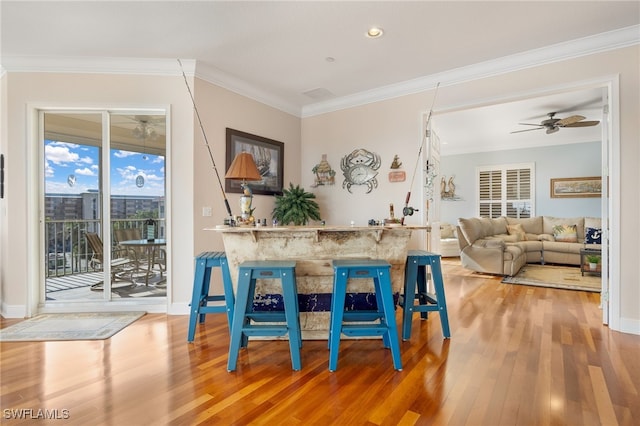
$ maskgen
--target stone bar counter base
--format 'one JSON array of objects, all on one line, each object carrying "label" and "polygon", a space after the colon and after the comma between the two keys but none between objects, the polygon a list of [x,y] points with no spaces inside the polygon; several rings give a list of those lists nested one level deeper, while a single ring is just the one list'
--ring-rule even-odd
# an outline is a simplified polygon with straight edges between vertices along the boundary
[{"label": "stone bar counter base", "polygon": [[[337,227],[333,226],[313,227],[284,226],[280,227],[238,227],[207,229],[222,233],[224,244],[234,288],[237,287],[238,265],[247,260],[296,260],[296,277],[300,302],[300,316],[303,339],[327,339],[333,278],[332,259],[386,259],[391,265],[391,278],[395,302],[404,285],[404,269],[412,230],[426,230],[428,227],[405,226]],[[362,309],[368,306],[375,307],[372,280],[350,280],[347,306]],[[256,293],[260,295],[256,300],[259,310],[281,309],[282,297],[279,289],[267,280],[258,280]]]}]

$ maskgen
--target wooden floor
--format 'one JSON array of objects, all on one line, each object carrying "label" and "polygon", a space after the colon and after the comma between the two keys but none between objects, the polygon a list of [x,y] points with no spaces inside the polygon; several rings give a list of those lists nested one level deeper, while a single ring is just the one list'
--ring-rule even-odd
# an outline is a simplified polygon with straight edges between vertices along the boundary
[{"label": "wooden floor", "polygon": [[[188,317],[149,314],[106,341],[0,343],[1,365],[0,406],[3,425],[35,424],[33,420],[13,420],[16,415],[31,416],[46,413],[69,418],[52,421],[48,424],[87,425],[303,424],[404,425],[640,425],[640,337],[614,332],[602,325],[598,293],[501,284],[499,278],[475,275],[451,264],[445,266],[445,281],[452,339],[443,340],[438,314],[431,314],[426,322],[415,316],[412,339],[401,344],[404,370],[394,372],[389,351],[382,348],[379,340],[342,341],[338,370],[329,374],[327,341],[305,341],[302,350],[303,370],[292,372],[286,341],[253,341],[240,355],[237,372],[226,372],[228,333],[224,315],[209,315],[205,324],[199,327],[194,344],[186,343]],[[0,324],[3,328],[18,321],[2,319]]]}]

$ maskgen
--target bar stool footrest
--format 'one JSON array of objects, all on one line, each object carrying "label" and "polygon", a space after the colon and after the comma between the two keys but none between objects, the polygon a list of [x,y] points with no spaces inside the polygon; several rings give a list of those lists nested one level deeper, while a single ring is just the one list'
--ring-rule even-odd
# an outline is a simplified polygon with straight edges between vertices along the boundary
[{"label": "bar stool footrest", "polygon": [[255,325],[253,324],[248,326],[242,327],[242,333],[248,336],[282,336],[288,333],[290,331],[286,325]]},{"label": "bar stool footrest", "polygon": [[369,336],[379,336],[383,335],[388,332],[388,326],[384,325],[374,324],[361,324],[355,325],[343,324],[341,332],[348,336],[358,336],[362,337]]},{"label": "bar stool footrest", "polygon": [[343,315],[343,322],[358,321],[373,321],[384,318],[384,314],[376,312],[356,311],[345,311]]},{"label": "bar stool footrest", "polygon": [[279,312],[257,313],[246,313],[245,317],[257,322],[286,322],[286,316],[284,312]]}]

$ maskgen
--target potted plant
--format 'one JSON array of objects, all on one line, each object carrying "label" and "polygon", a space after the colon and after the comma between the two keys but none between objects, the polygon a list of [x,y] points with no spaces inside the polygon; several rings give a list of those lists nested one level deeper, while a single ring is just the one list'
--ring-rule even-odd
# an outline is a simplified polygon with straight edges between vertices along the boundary
[{"label": "potted plant", "polygon": [[311,220],[321,220],[319,206],[314,200],[315,194],[307,192],[298,185],[294,186],[290,183],[289,189],[284,189],[282,195],[276,195],[275,206],[272,213],[272,218],[280,224],[285,225],[292,223],[297,226],[306,225]]},{"label": "potted plant", "polygon": [[600,263],[601,257],[600,255],[590,254],[586,256],[586,259],[589,264],[589,265],[590,270],[595,270],[597,269],[597,265]]}]

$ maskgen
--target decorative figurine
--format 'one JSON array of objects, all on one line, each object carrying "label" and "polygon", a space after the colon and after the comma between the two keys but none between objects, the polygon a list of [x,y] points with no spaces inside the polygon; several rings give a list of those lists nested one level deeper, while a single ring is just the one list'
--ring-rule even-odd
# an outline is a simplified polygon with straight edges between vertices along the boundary
[{"label": "decorative figurine", "polygon": [[334,185],[336,172],[330,166],[326,159],[327,155],[323,153],[321,162],[314,167],[312,171],[316,176],[314,185],[311,187],[315,187],[327,185]]},{"label": "decorative figurine", "polygon": [[453,181],[453,180],[455,176],[451,176],[448,181],[448,183],[446,182],[446,178],[444,175],[441,179],[441,198],[444,199],[454,199],[455,197],[455,185]]},{"label": "decorative figurine", "polygon": [[394,157],[392,163],[390,167],[392,169],[398,169],[402,166],[402,162],[399,161],[399,159],[398,155],[394,155]]}]

